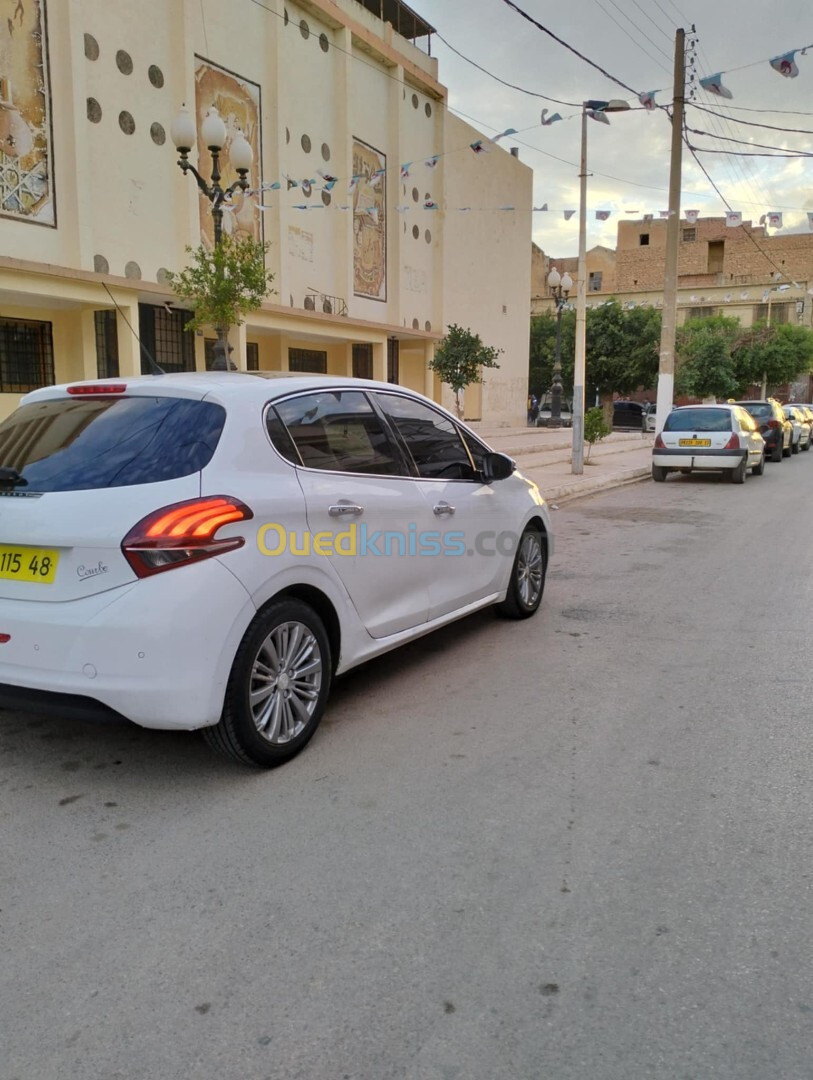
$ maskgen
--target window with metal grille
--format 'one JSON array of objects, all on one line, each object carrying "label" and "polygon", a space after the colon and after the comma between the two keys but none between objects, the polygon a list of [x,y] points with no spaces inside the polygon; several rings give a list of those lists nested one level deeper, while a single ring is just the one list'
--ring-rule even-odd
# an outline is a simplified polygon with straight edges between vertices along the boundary
[{"label": "window with metal grille", "polygon": [[682,232],[682,236],[683,242],[689,243],[690,242],[696,242],[696,228],[684,228]]},{"label": "window with metal grille", "polygon": [[588,276],[588,292],[601,292],[603,274],[602,272],[590,272]]},{"label": "window with metal grille", "polygon": [[352,349],[352,375],[356,378],[373,379],[373,348],[372,344],[353,344]]},{"label": "window with metal grille", "polygon": [[53,385],[55,381],[54,372],[52,326],[51,322],[0,318],[0,393],[25,393],[46,385]]},{"label": "window with metal grille", "polygon": [[95,336],[97,360],[97,374],[100,379],[117,377],[120,375],[116,312],[111,310],[101,310],[94,313]]},{"label": "window with metal grille", "polygon": [[770,308],[767,303],[754,305],[753,314],[753,322],[767,322],[770,313],[771,326],[785,324],[789,322],[791,303],[771,303]]},{"label": "window with metal grille", "polygon": [[190,313],[180,310],[170,310],[162,306],[139,304],[139,329],[142,348],[142,373],[150,374],[149,362],[144,354],[145,349],[165,372],[195,371],[195,358],[194,337],[192,333],[184,329]]},{"label": "window with metal grille", "polygon": [[400,375],[400,341],[396,338],[388,338],[387,361],[387,383],[398,384]]},{"label": "window with metal grille", "polygon": [[259,371],[259,347],[258,343],[251,342],[247,342],[246,347],[246,359],[248,371]]},{"label": "window with metal grille", "polygon": [[289,364],[289,371],[327,374],[327,351],[322,351],[290,348],[288,352]]},{"label": "window with metal grille", "polygon": [[707,307],[692,307],[687,310],[687,318],[704,318],[713,316],[718,313],[716,308],[711,306]]}]

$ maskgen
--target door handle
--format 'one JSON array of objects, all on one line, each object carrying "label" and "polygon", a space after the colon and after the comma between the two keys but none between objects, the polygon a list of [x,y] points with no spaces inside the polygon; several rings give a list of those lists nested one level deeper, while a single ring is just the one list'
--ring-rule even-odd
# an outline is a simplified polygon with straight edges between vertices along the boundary
[{"label": "door handle", "polygon": [[452,515],[455,513],[455,507],[445,503],[440,503],[442,504],[435,505],[433,509],[435,516]]},{"label": "door handle", "polygon": [[359,515],[363,513],[364,509],[362,506],[346,503],[329,506],[328,511],[330,516],[339,517],[349,515]]}]

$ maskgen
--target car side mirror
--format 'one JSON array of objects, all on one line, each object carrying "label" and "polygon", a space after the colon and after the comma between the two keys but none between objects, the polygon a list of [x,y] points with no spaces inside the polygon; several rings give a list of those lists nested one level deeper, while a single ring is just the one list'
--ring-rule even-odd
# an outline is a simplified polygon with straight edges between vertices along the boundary
[{"label": "car side mirror", "polygon": [[516,463],[507,455],[495,452],[490,452],[484,455],[481,474],[486,483],[490,483],[510,477],[516,469]]}]

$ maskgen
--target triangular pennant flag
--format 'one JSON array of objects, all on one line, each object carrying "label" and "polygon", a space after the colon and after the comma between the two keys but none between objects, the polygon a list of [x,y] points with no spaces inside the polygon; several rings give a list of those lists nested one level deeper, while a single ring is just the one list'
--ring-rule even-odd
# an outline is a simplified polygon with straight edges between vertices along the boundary
[{"label": "triangular pennant flag", "polygon": [[339,179],[331,174],[327,173],[320,169],[317,170],[317,175],[327,184],[335,185],[335,184]]},{"label": "triangular pennant flag", "polygon": [[437,165],[439,161],[440,155],[435,155],[427,159],[426,159],[424,163],[426,167],[430,169],[434,169]]},{"label": "triangular pennant flag", "polygon": [[729,99],[733,99],[733,95],[728,89],[722,85],[722,72],[717,74],[702,78],[699,81],[700,86],[709,93]]},{"label": "triangular pennant flag", "polygon": [[781,75],[788,78],[794,78],[798,76],[799,72],[798,66],[795,62],[795,50],[774,58],[770,60],[770,66]]},{"label": "triangular pennant flag", "polygon": [[670,211],[668,210],[663,210],[659,212],[659,217],[662,219],[668,219],[670,216]]},{"label": "triangular pennant flag", "polygon": [[596,220],[603,221],[609,219],[612,211],[606,210],[596,210],[595,215]]},{"label": "triangular pennant flag", "polygon": [[498,143],[500,139],[507,137],[511,135],[518,134],[517,129],[509,128],[504,131],[491,139],[492,143]]},{"label": "triangular pennant flag", "polygon": [[385,175],[386,171],[385,169],[379,169],[372,173],[369,183],[371,187],[377,187]]},{"label": "triangular pennant flag", "polygon": [[355,191],[360,181],[361,177],[359,176],[353,176],[350,180],[348,186],[348,192],[351,193]]},{"label": "triangular pennant flag", "polygon": [[548,212],[548,205],[549,204],[545,203],[541,206],[537,207],[532,207],[534,212]]},{"label": "triangular pennant flag", "polygon": [[577,211],[570,209],[572,210],[563,210],[564,220],[569,221]]},{"label": "triangular pennant flag", "polygon": [[470,145],[470,149],[476,154],[487,153],[488,151],[483,141],[484,140],[477,140]]},{"label": "triangular pennant flag", "polygon": [[287,191],[298,187],[298,182],[292,179],[286,175],[285,177],[287,184]]},{"label": "triangular pennant flag", "polygon": [[307,204],[296,204],[291,208],[299,210],[307,211],[309,208]]},{"label": "triangular pennant flag", "polygon": [[423,206],[424,210],[438,210],[438,204],[433,200],[429,199],[424,201]]},{"label": "triangular pennant flag", "polygon": [[760,225],[764,226],[766,222],[766,214],[765,216],[764,214],[760,216],[759,221],[759,225]]},{"label": "triangular pennant flag", "polygon": [[403,213],[407,212],[411,207],[407,204],[402,204],[395,207],[395,211],[398,213]]},{"label": "triangular pennant flag", "polygon": [[686,210],[686,219],[689,224],[695,224],[698,218],[699,214],[699,210]]},{"label": "triangular pennant flag", "polygon": [[401,165],[400,170],[400,179],[407,179],[410,175],[410,168],[413,162],[408,162]]},{"label": "triangular pennant flag", "polygon": [[726,214],[726,227],[736,227],[742,225],[742,216],[741,212],[737,212],[731,211]]},{"label": "triangular pennant flag", "polygon": [[606,114],[601,110],[589,109],[586,114],[591,118],[599,122],[609,125],[610,121]]},{"label": "triangular pennant flag", "polygon": [[310,197],[312,193],[312,181],[307,179],[301,181],[301,186],[303,193],[306,197]]},{"label": "triangular pennant flag", "polygon": [[281,190],[281,184],[278,180],[273,182],[264,183],[262,186],[264,190]]},{"label": "triangular pennant flag", "polygon": [[562,116],[557,112],[549,117],[547,115],[548,111],[547,107],[541,111],[541,122],[542,126],[549,126],[555,122],[562,120]]},{"label": "triangular pennant flag", "polygon": [[656,107],[655,95],[658,91],[652,91],[648,92],[644,92],[640,93],[638,98],[641,105],[648,111],[653,111]]},{"label": "triangular pennant flag", "polygon": [[729,304],[732,300],[732,295],[731,293],[727,293],[724,297],[724,302]]},{"label": "triangular pennant flag", "polygon": [[782,228],[783,224],[783,214],[780,212],[772,212],[767,215],[768,219],[768,223],[771,228]]}]

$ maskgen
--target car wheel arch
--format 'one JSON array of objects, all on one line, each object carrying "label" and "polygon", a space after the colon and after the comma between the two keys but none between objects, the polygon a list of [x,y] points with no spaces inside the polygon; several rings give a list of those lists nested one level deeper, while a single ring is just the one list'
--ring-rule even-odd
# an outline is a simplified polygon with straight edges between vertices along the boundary
[{"label": "car wheel arch", "polygon": [[341,626],[338,614],[332,600],[316,586],[304,584],[286,586],[267,600],[259,609],[258,613],[263,611],[272,604],[285,599],[296,599],[308,605],[322,621],[329,640],[333,672],[334,674],[340,662],[341,640]]}]

